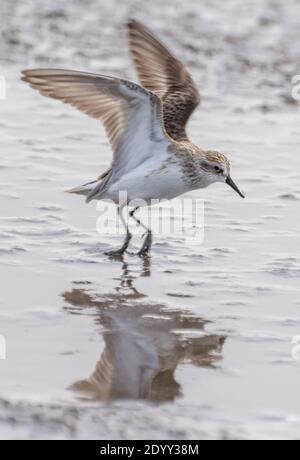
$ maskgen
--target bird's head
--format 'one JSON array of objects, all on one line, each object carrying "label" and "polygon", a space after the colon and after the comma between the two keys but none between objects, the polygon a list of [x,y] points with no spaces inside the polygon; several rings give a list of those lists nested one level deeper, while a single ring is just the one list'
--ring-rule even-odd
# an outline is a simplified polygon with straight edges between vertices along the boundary
[{"label": "bird's head", "polygon": [[222,182],[227,184],[234,190],[243,198],[245,197],[234,182],[231,177],[230,168],[230,162],[228,158],[224,155],[218,152],[214,151],[204,151],[205,155],[203,157],[201,161],[201,169],[205,174],[207,185],[216,182]]}]

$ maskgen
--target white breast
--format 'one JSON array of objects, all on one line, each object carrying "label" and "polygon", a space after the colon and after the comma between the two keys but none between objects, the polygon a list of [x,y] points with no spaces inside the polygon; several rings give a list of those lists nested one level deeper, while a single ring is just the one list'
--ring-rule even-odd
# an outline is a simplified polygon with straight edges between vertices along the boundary
[{"label": "white breast", "polygon": [[159,162],[154,157],[150,160],[137,168],[121,177],[118,181],[110,185],[106,193],[102,198],[111,199],[117,203],[119,200],[119,193],[127,193],[129,201],[136,200],[143,200],[149,205],[151,200],[171,199],[184,193],[189,190],[188,185],[182,181],[182,171],[179,165],[175,163]]}]

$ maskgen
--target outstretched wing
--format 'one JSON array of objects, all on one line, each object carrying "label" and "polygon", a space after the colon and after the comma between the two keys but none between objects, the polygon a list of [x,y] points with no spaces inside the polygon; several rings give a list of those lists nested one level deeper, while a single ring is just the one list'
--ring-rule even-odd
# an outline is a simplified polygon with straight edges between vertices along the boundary
[{"label": "outstretched wing", "polygon": [[130,49],[137,72],[142,85],[157,94],[163,100],[163,111],[164,125],[168,135],[176,141],[187,140],[187,136],[185,130],[186,124],[190,116],[200,102],[200,95],[192,78],[187,70],[181,62],[142,24],[135,20],[130,20],[128,24]]},{"label": "outstretched wing", "polygon": [[39,69],[23,70],[23,79],[42,94],[68,103],[94,118],[100,120],[104,125],[114,152],[113,169],[114,178],[120,172],[124,174],[137,166],[156,152],[152,145],[160,142],[171,142],[163,128],[162,113],[162,105],[158,96],[136,84],[126,80],[94,74],[67,70]]}]

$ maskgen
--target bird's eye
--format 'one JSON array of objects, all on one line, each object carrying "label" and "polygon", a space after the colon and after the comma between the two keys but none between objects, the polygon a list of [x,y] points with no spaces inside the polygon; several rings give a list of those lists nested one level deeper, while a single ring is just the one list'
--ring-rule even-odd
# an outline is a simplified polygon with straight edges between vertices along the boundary
[{"label": "bird's eye", "polygon": [[214,166],[214,169],[216,172],[223,173],[223,169],[218,166]]}]

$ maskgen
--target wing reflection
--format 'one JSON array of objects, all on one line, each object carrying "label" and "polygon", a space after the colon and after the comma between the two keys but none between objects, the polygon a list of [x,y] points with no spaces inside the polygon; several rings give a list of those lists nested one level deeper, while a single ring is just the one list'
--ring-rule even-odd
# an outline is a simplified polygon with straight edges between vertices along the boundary
[{"label": "wing reflection", "polygon": [[[112,294],[93,294],[85,288],[76,288],[62,294],[68,304],[65,308],[72,313],[77,313],[84,308],[95,308],[97,313],[96,320],[101,327],[101,333],[104,339],[105,346],[92,374],[89,378],[75,382],[71,387],[83,397],[94,399],[107,400],[123,398],[159,401],[168,401],[173,400],[180,395],[180,387],[175,378],[175,371],[180,364],[189,362],[197,366],[214,366],[220,355],[225,337],[206,333],[205,328],[206,321],[185,311],[173,310],[162,304],[149,303],[146,297],[134,287],[134,281],[136,277],[131,274],[127,264],[123,263],[120,284]],[[140,276],[150,276],[150,265],[145,271],[145,265]]]}]

